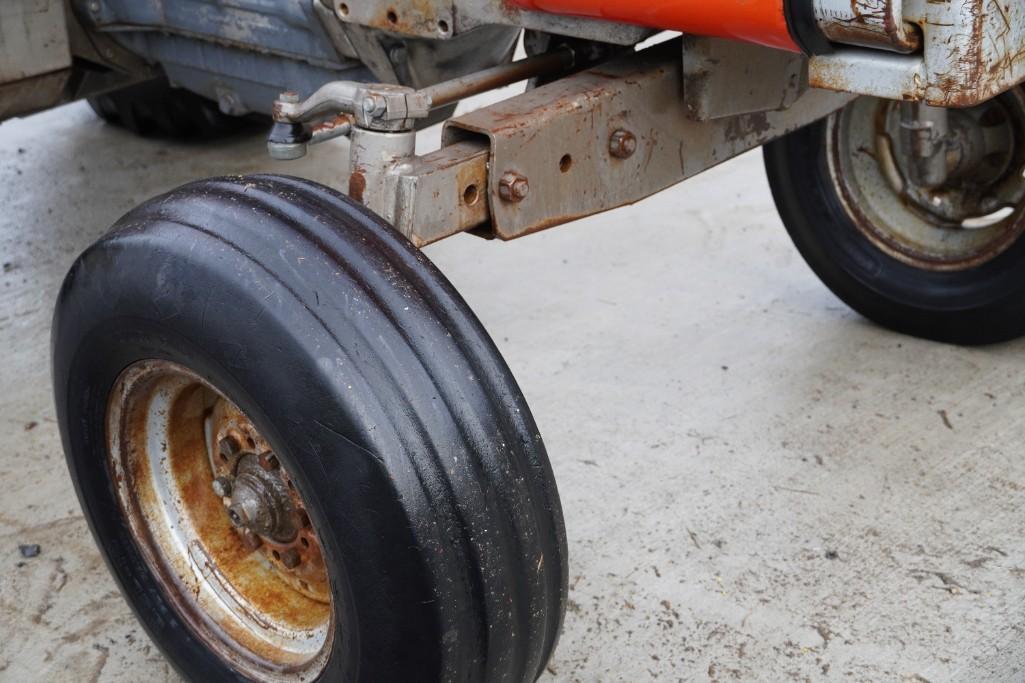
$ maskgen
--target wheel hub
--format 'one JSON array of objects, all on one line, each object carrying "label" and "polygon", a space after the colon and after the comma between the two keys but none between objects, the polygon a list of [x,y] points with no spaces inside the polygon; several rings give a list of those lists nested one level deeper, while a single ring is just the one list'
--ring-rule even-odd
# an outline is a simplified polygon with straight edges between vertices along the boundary
[{"label": "wheel hub", "polygon": [[[902,195],[920,211],[947,227],[964,227],[964,222],[990,215],[1005,207],[1013,207],[1021,200],[1025,185],[1020,174],[1007,178],[1015,160],[1016,128],[1022,128],[1025,122],[1021,116],[1016,120],[1003,101],[993,100],[968,110],[943,110],[942,130],[935,132],[908,120],[908,103],[888,107],[883,134],[889,143],[881,146],[881,154],[892,154],[903,182],[893,183],[893,189]],[[922,155],[922,146],[915,138],[931,134],[931,154]],[[939,165],[932,176],[921,171],[922,162],[931,163]]]},{"label": "wheel hub", "polygon": [[976,267],[1002,254],[1025,230],[1025,93],[1016,89],[986,103],[969,109],[945,111],[934,129],[927,116],[909,121],[907,104],[867,98],[856,100],[829,119],[826,151],[830,172],[845,209],[857,228],[883,252],[907,264],[926,270],[951,271]]},{"label": "wheel hub", "polygon": [[259,550],[274,570],[295,589],[316,600],[329,602],[329,585],[319,540],[312,527],[305,506],[290,475],[247,417],[232,403],[223,400],[212,410],[211,419],[217,446],[217,457],[210,460],[213,472],[211,491],[222,498],[223,513],[242,542],[251,550]]},{"label": "wheel hub", "polygon": [[182,617],[205,644],[251,678],[275,681],[312,680],[326,661],[334,628],[330,582],[320,543],[295,481],[247,416],[220,392],[186,368],[166,361],[142,361],[123,372],[108,400],[108,453],[121,504],[137,544],[152,573]]},{"label": "wheel hub", "polygon": [[221,476],[215,479],[214,492],[225,489],[225,483],[230,493],[224,501],[230,521],[244,534],[254,534],[270,538],[283,543],[291,542],[298,532],[298,520],[284,481],[277,475],[276,468],[265,469],[260,463],[270,461],[275,456],[268,454],[244,453],[238,459],[235,478]]}]

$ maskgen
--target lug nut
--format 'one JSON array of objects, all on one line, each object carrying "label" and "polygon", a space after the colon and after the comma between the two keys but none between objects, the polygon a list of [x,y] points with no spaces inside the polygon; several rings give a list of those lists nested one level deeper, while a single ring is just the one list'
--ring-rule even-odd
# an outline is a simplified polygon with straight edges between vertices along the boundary
[{"label": "lug nut", "polygon": [[223,498],[231,495],[232,485],[232,478],[225,476],[219,476],[213,480],[212,487],[215,494],[219,497]]},{"label": "lug nut", "polygon": [[617,158],[624,159],[633,155],[637,147],[637,142],[635,136],[629,131],[622,129],[618,129],[611,134],[609,144],[609,151],[612,156]]},{"label": "lug nut", "polygon": [[272,452],[268,451],[263,453],[259,456],[259,463],[262,468],[267,471],[276,469],[279,465],[279,463],[275,455]]},{"label": "lug nut", "polygon": [[502,200],[506,201],[517,202],[521,201],[529,194],[529,183],[527,178],[513,171],[508,171],[501,176],[499,183],[499,194]]},{"label": "lug nut", "polygon": [[281,561],[284,566],[289,569],[293,569],[300,564],[301,560],[299,553],[295,548],[290,548],[282,553],[281,554]]},{"label": "lug nut", "polygon": [[248,550],[253,551],[257,550],[262,544],[262,539],[251,531],[247,530],[242,535],[242,539],[243,543]]},{"label": "lug nut", "polygon": [[237,454],[241,449],[241,444],[236,436],[229,434],[220,439],[218,446],[220,454],[226,459],[227,459]]},{"label": "lug nut", "polygon": [[300,97],[298,93],[294,91],[286,91],[279,94],[278,101],[289,104],[298,104],[300,101]]}]

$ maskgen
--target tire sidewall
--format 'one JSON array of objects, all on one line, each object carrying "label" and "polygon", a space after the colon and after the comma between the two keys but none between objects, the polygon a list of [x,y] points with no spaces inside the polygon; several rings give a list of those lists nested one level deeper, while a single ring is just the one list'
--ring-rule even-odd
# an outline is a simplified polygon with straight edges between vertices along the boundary
[{"label": "tire sidewall", "polygon": [[863,315],[893,329],[918,336],[954,343],[988,343],[1013,339],[1025,332],[1025,239],[1019,239],[998,256],[978,266],[958,271],[927,270],[908,265],[883,252],[854,224],[831,174],[828,157],[829,120],[820,121],[765,146],[765,162],[772,192],[785,225],[796,247],[819,278],[842,300]]},{"label": "tire sidewall", "polygon": [[[409,633],[422,633],[421,642],[405,641],[403,659],[411,672],[428,673],[438,662],[430,646],[438,626],[430,608],[396,615],[388,607],[429,604],[432,597],[424,570],[412,547],[404,510],[395,497],[389,477],[371,453],[356,442],[363,427],[350,415],[341,420],[351,429],[339,429],[339,408],[350,403],[310,354],[311,345],[330,349],[331,340],[299,305],[286,307],[293,317],[268,318],[264,303],[220,270],[211,272],[208,261],[186,260],[165,239],[129,240],[103,241],[78,261],[59,302],[54,328],[53,363],[59,421],[69,465],[89,524],[126,598],[153,639],[187,678],[198,680],[244,680],[198,642],[154,580],[120,509],[107,460],[106,415],[108,395],[121,373],[134,362],[150,359],[173,361],[190,369],[232,400],[256,425],[297,483],[322,544],[331,575],[335,625],[331,657],[320,678],[332,681],[355,681],[361,669],[375,668],[351,656],[378,648],[394,649],[401,634],[389,633],[389,623],[406,623]],[[243,343],[224,343],[250,328],[252,320],[261,320],[262,334],[247,334]],[[209,291],[231,305],[195,306]],[[176,263],[175,272],[154,278],[160,263]],[[94,288],[87,280],[90,272],[106,272]],[[173,296],[161,290],[169,279],[175,282]],[[345,562],[358,548],[358,562]],[[393,590],[392,600],[374,600]],[[379,520],[367,519],[372,508]]]}]

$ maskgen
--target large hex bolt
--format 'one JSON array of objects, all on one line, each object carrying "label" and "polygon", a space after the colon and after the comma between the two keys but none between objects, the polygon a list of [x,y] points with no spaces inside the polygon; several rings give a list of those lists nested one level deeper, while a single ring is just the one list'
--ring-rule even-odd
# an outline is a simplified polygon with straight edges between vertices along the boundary
[{"label": "large hex bolt", "polygon": [[609,142],[609,151],[612,156],[621,159],[625,159],[631,156],[635,153],[637,146],[637,142],[635,137],[630,131],[622,129],[618,129],[611,134]]},{"label": "large hex bolt", "polygon": [[501,177],[499,183],[499,194],[502,200],[512,202],[518,202],[523,200],[529,193],[529,183],[527,178],[513,171],[507,171]]},{"label": "large hex bolt", "polygon": [[266,471],[270,471],[278,468],[279,464],[276,456],[271,451],[267,451],[260,454],[258,460],[260,467]]},{"label": "large hex bolt", "polygon": [[387,109],[387,103],[383,97],[371,94],[365,97],[362,102],[362,108],[367,117],[373,118],[384,114]]},{"label": "large hex bolt", "polygon": [[212,485],[213,490],[216,495],[221,498],[227,497],[231,495],[232,487],[232,481],[231,477],[223,476],[219,476],[213,480]]},{"label": "large hex bolt", "polygon": [[260,536],[247,529],[242,532],[242,540],[244,545],[248,550],[253,551],[257,550],[262,544]]}]

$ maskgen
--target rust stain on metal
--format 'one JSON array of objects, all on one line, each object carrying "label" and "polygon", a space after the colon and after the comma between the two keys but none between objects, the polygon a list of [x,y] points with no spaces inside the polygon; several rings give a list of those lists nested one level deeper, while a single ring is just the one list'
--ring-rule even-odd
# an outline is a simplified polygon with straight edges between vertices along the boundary
[{"label": "rust stain on metal", "polygon": [[[330,627],[332,614],[327,568],[301,497],[282,467],[273,471],[289,489],[300,530],[288,544],[264,538],[260,544],[230,522],[224,500],[214,492],[214,478],[232,475],[241,460],[269,450],[269,445],[237,407],[192,374],[164,361],[149,361],[130,367],[116,385],[108,401],[108,434],[111,472],[118,485],[118,496],[139,548],[166,595],[201,639],[212,649],[235,661],[245,661],[276,670],[300,670],[303,665],[293,652],[253,631],[244,620],[228,616],[233,609],[270,633],[288,629],[299,633]],[[230,611],[210,612],[206,606],[210,589],[222,595]],[[162,434],[152,434],[155,402],[165,400],[157,415],[166,425]],[[299,561],[290,569],[278,559],[285,553]],[[178,521],[168,524],[168,506],[173,507]],[[213,424],[213,444],[207,443],[209,424]],[[178,538],[187,529],[187,541]],[[157,476],[165,476],[158,489]]]},{"label": "rust stain on metal", "polygon": [[[447,141],[487,138],[490,148],[491,233],[501,239],[512,239],[578,218],[635,202],[751,147],[804,121],[789,122],[789,117],[812,117],[820,107],[823,115],[843,102],[842,98],[817,93],[806,110],[795,106],[786,111],[745,115],[698,123],[688,117],[683,101],[683,80],[679,41],[668,41],[644,51],[616,58],[597,68],[582,71],[518,96],[448,121],[443,137]],[[529,193],[514,194],[517,178],[510,171],[529,178]]]},{"label": "rust stain on metal", "polygon": [[[336,13],[343,21],[349,22],[402,34],[419,36],[446,37],[452,34],[452,17],[444,9],[444,5],[430,0],[404,0],[390,4],[356,2],[338,3]],[[346,11],[341,11],[344,4]]]},{"label": "rust stain on metal", "polygon": [[352,114],[343,113],[331,119],[318,123],[311,128],[311,134],[316,137],[329,132],[340,126],[351,126],[355,124],[355,118]]},{"label": "rust stain on metal", "polygon": [[354,169],[349,177],[348,188],[348,196],[355,201],[363,203],[364,192],[366,187],[366,178],[363,172],[358,169]]},{"label": "rust stain on metal", "polygon": [[889,0],[850,0],[850,16],[833,16],[827,21],[822,23],[824,32],[833,42],[886,49],[902,53],[911,53],[922,49],[922,36],[919,27],[904,20],[901,5]]}]

